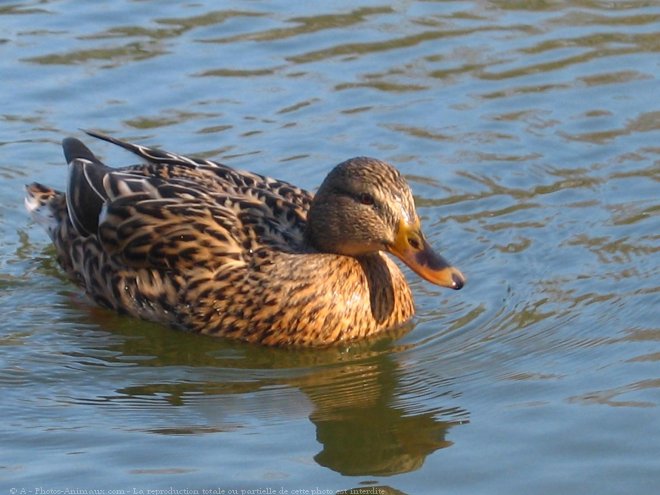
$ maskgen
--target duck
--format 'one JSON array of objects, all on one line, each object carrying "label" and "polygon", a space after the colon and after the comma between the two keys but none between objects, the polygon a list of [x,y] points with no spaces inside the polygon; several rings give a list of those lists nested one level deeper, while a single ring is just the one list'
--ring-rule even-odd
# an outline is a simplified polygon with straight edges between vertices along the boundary
[{"label": "duck", "polygon": [[43,226],[54,244],[58,263],[64,271],[96,304],[123,314],[192,332],[270,346],[291,347],[322,347],[365,339],[404,325],[415,315],[412,291],[392,254],[423,279],[436,285],[457,290],[464,286],[466,277],[433,249],[423,233],[409,184],[395,166],[371,157],[354,157],[333,167],[315,194],[287,182],[204,159],[196,158],[135,144],[95,131],[84,131],[90,136],[116,145],[140,157],[141,164],[113,168],[106,165],[77,138],[67,137],[61,142],[68,168],[66,193],[36,182],[26,186],[25,207],[37,223]]}]

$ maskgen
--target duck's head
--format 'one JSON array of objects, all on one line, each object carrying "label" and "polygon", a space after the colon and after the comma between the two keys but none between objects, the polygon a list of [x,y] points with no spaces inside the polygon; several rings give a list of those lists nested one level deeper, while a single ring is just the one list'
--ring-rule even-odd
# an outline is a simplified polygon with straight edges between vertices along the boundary
[{"label": "duck's head", "polygon": [[423,235],[410,188],[406,181],[394,167],[386,163],[372,158],[358,157],[346,161],[338,165],[329,173],[313,199],[308,216],[308,240],[318,251],[351,256],[359,256],[382,251],[390,252],[398,257],[416,273],[431,283],[455,289],[462,289],[465,279],[461,272],[433,250]]}]

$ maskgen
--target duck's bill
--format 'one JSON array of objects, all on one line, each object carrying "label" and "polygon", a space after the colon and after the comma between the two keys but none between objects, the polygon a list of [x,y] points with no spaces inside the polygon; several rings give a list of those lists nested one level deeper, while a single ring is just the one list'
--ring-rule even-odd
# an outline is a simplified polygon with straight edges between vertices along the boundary
[{"label": "duck's bill", "polygon": [[389,251],[400,259],[416,273],[425,280],[437,285],[458,290],[464,286],[465,278],[459,270],[451,265],[441,256],[434,251],[417,228],[409,228],[405,225],[401,225],[395,243],[389,247]]}]

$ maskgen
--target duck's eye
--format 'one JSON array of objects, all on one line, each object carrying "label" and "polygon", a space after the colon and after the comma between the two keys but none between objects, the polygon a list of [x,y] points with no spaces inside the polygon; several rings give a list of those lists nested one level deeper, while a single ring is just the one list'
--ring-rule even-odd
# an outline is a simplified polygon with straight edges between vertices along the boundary
[{"label": "duck's eye", "polygon": [[421,250],[421,246],[419,241],[417,238],[413,237],[409,237],[408,240],[409,245],[414,249],[417,250]]},{"label": "duck's eye", "polygon": [[370,194],[368,193],[361,193],[359,196],[359,200],[361,204],[372,206],[375,202],[374,197]]}]

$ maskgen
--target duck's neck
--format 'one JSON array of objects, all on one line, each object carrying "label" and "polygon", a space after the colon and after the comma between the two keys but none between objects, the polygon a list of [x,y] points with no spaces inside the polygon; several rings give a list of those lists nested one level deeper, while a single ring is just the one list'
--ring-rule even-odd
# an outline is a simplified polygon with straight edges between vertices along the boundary
[{"label": "duck's neck", "polygon": [[413,310],[413,303],[410,289],[403,275],[396,264],[386,255],[379,253],[360,256],[355,258],[364,272],[368,289],[370,313],[374,321],[379,325],[391,326],[399,324],[411,317]]}]

